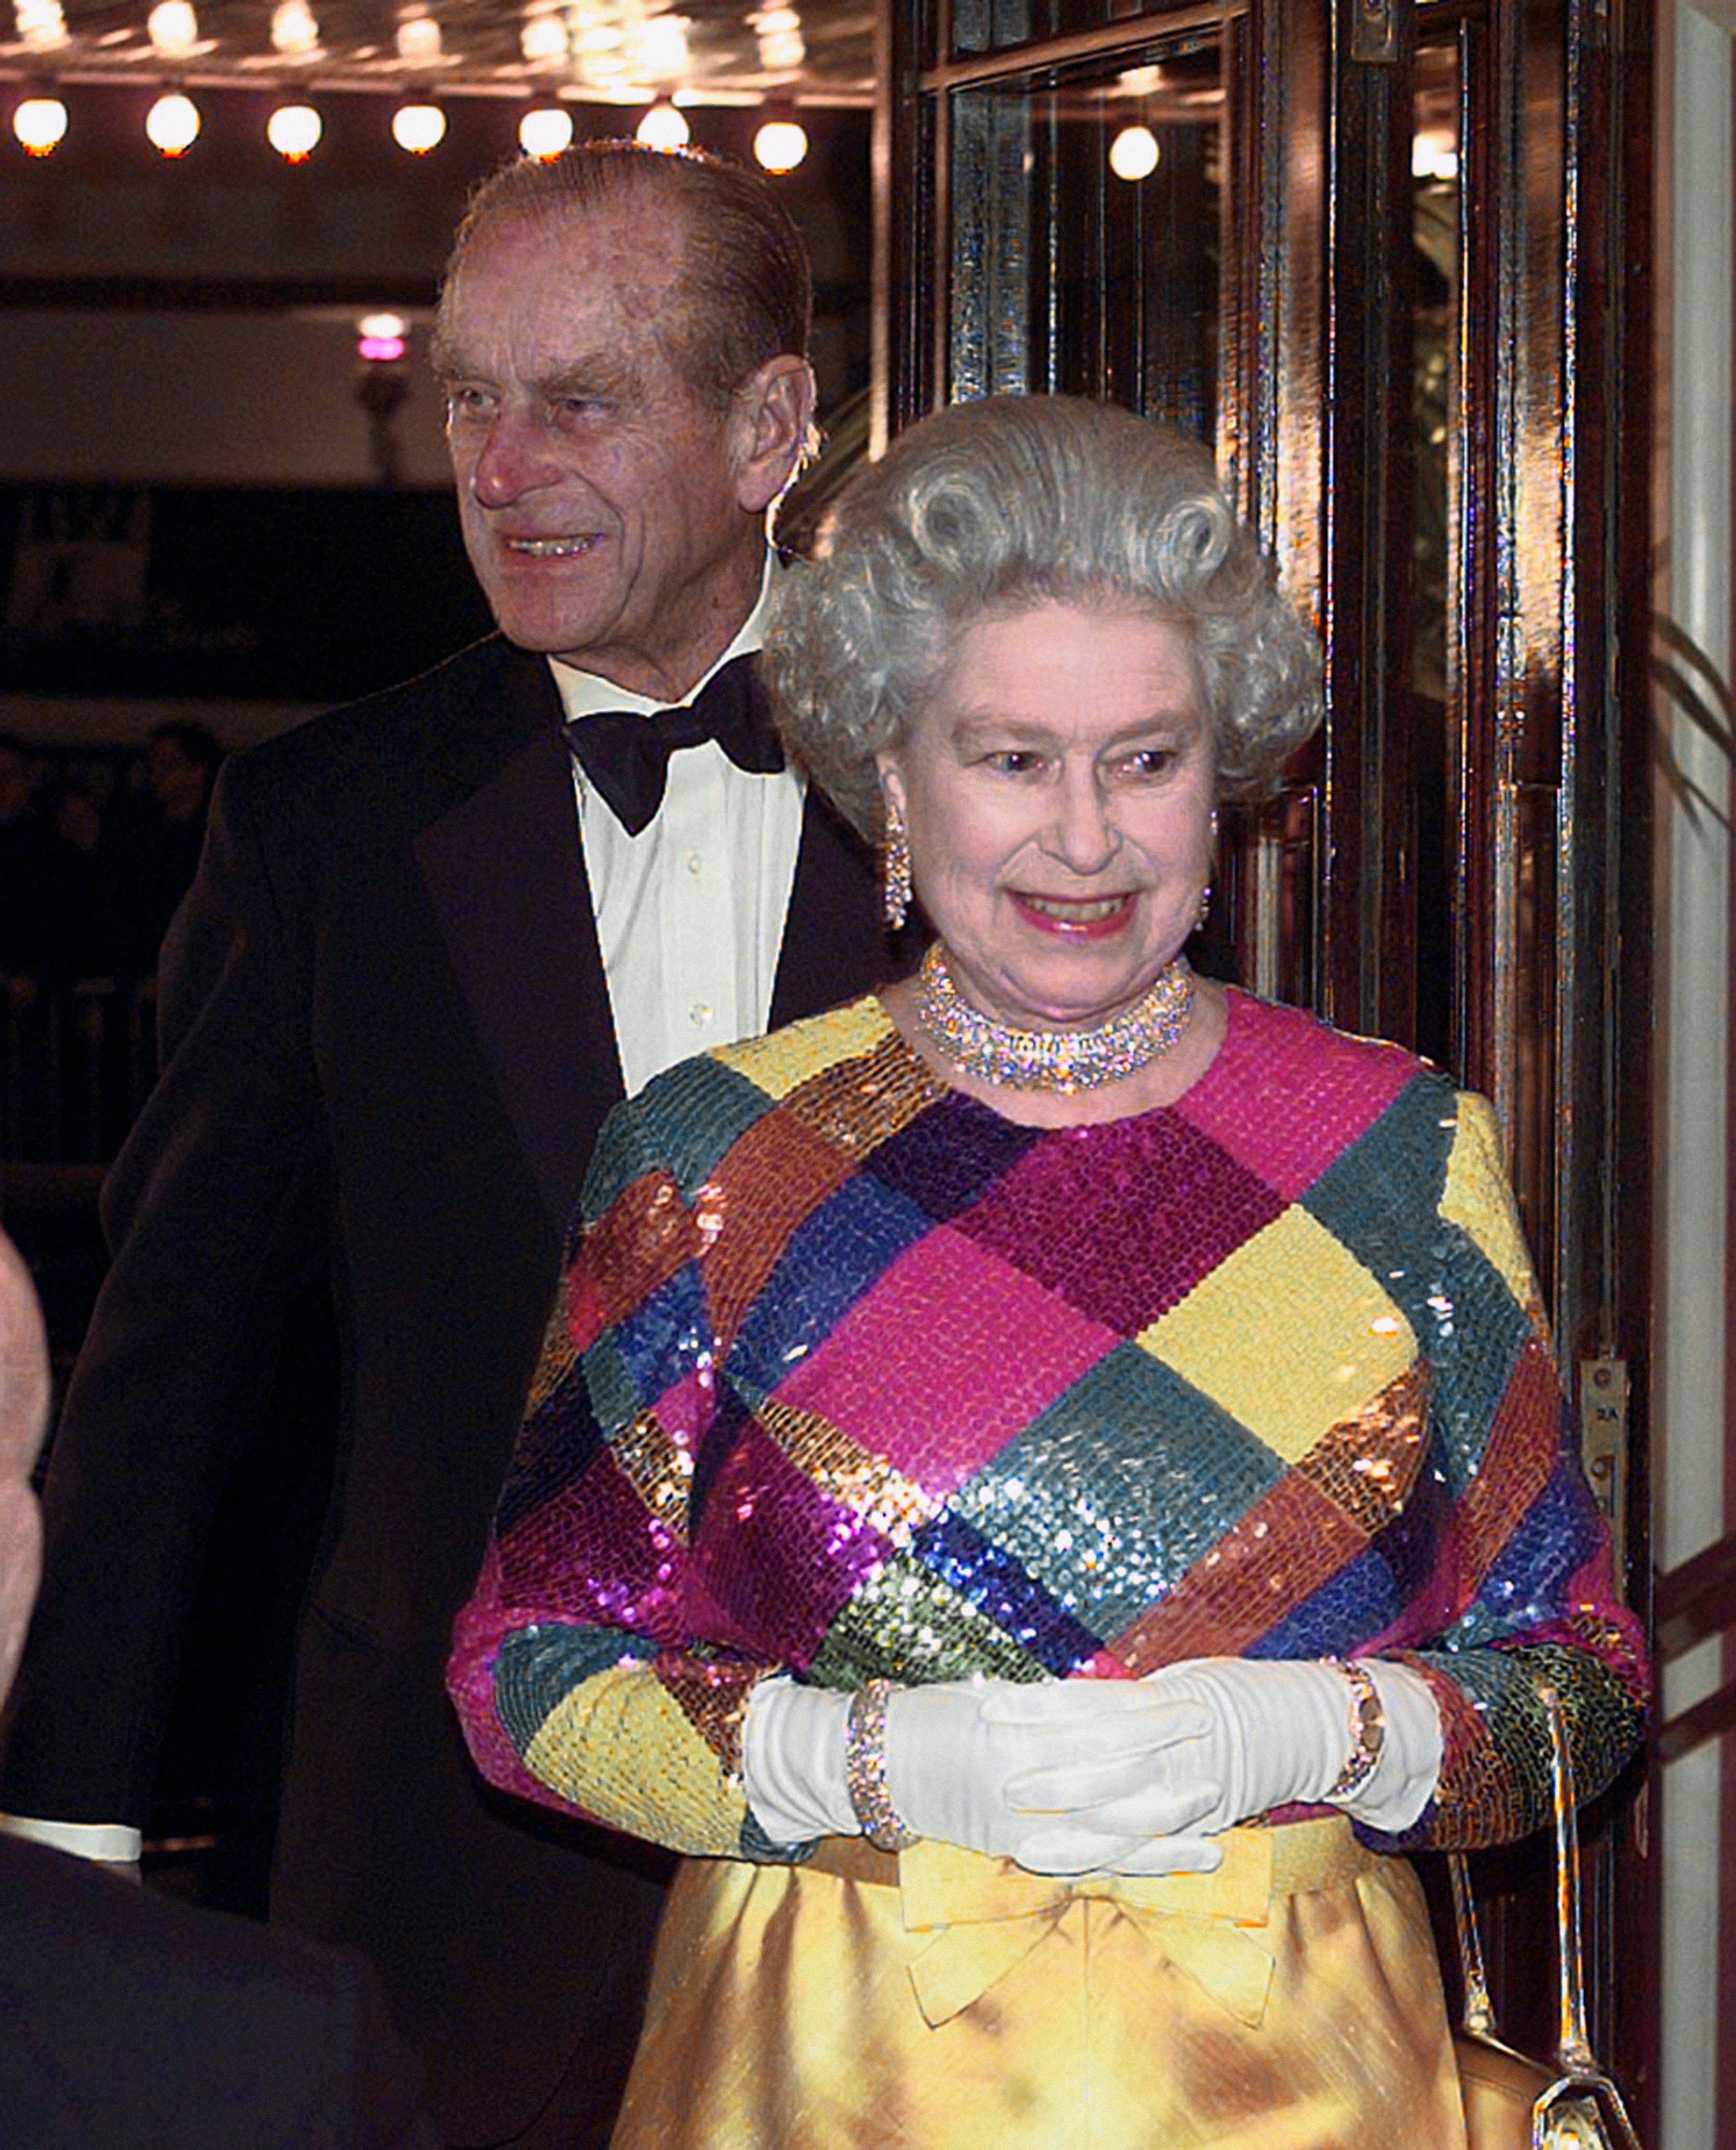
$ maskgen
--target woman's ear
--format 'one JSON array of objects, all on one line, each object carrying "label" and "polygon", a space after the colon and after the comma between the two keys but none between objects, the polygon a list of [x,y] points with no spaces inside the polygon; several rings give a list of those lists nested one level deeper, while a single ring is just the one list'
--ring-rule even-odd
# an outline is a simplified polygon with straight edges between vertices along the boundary
[{"label": "woman's ear", "polygon": [[896,749],[885,748],[877,751],[875,756],[883,799],[890,802],[901,815],[905,812],[907,803],[903,776]]}]

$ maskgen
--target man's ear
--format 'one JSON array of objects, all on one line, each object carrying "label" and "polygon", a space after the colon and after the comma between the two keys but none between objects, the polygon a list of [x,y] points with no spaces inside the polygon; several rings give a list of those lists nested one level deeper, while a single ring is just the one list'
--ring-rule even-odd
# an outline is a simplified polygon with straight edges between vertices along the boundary
[{"label": "man's ear", "polygon": [[731,415],[732,447],[738,501],[745,512],[761,514],[778,499],[793,477],[810,443],[816,389],[809,362],[790,353],[765,361],[738,390]]}]

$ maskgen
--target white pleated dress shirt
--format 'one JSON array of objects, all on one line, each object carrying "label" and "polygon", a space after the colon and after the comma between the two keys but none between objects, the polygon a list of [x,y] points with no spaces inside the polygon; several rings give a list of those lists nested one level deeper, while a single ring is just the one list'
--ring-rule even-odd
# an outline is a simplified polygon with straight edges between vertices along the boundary
[{"label": "white pleated dress shirt", "polygon": [[[573,764],[583,846],[626,1092],[633,1096],[656,1073],[704,1049],[754,1035],[766,1028],[800,839],[805,784],[792,769],[765,775],[739,770],[714,740],[671,754],[664,805],[643,830],[630,836]],[[607,680],[550,660],[568,719],[610,709],[649,714],[667,704],[624,691]],[[777,563],[770,554],[759,602],[734,640],[689,696],[691,700],[723,664],[758,649]]]}]

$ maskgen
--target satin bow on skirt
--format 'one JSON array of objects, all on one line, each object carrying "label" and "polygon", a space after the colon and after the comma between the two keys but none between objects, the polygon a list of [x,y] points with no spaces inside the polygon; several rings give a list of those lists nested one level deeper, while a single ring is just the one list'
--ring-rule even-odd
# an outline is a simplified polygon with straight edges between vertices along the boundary
[{"label": "satin bow on skirt", "polygon": [[1230,1832],[1218,1875],[1052,1880],[944,1845],[926,1842],[895,1859],[854,1840],[830,1840],[805,1867],[691,1860],[677,1875],[660,1934],[647,2022],[613,2147],[618,2150],[1464,2150],[1463,2124],[1436,1959],[1421,1889],[1408,1862],[1366,1851],[1337,1819]]}]

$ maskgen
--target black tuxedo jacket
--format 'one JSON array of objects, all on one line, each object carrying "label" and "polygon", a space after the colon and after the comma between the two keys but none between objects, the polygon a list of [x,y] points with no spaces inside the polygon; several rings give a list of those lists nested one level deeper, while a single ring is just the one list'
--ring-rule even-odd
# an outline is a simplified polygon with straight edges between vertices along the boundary
[{"label": "black tuxedo jacket", "polygon": [[[342,1369],[336,1488],[300,1633],[274,1884],[274,1916],[366,1952],[382,1971],[401,2026],[425,2047],[436,2117],[458,2143],[517,2140],[564,2076],[569,2108],[592,2096],[599,2142],[632,2040],[661,1869],[621,1840],[564,1829],[482,1791],[463,1756],[441,1688],[451,1620],[473,1581],[552,1296],[561,1239],[598,1127],[622,1087],[554,689],[545,663],[494,637],[414,683],[315,721],[225,765],[199,877],[173,929],[162,974],[163,1076],[103,1194],[113,1265],[68,1397],[50,1466],[45,1587],[14,1698],[0,1809],[54,1819],[139,1819],[205,1535],[236,1445],[260,1421],[296,1293],[330,1271]],[[772,1010],[775,1022],[815,1011],[876,982],[886,966],[868,855],[810,793]]]},{"label": "black tuxedo jacket", "polygon": [[193,1911],[55,1850],[0,1838],[0,2134],[12,2150],[433,2150],[439,2140],[420,2102],[421,2067],[391,2028],[376,1979],[362,1961],[216,1914]]}]

